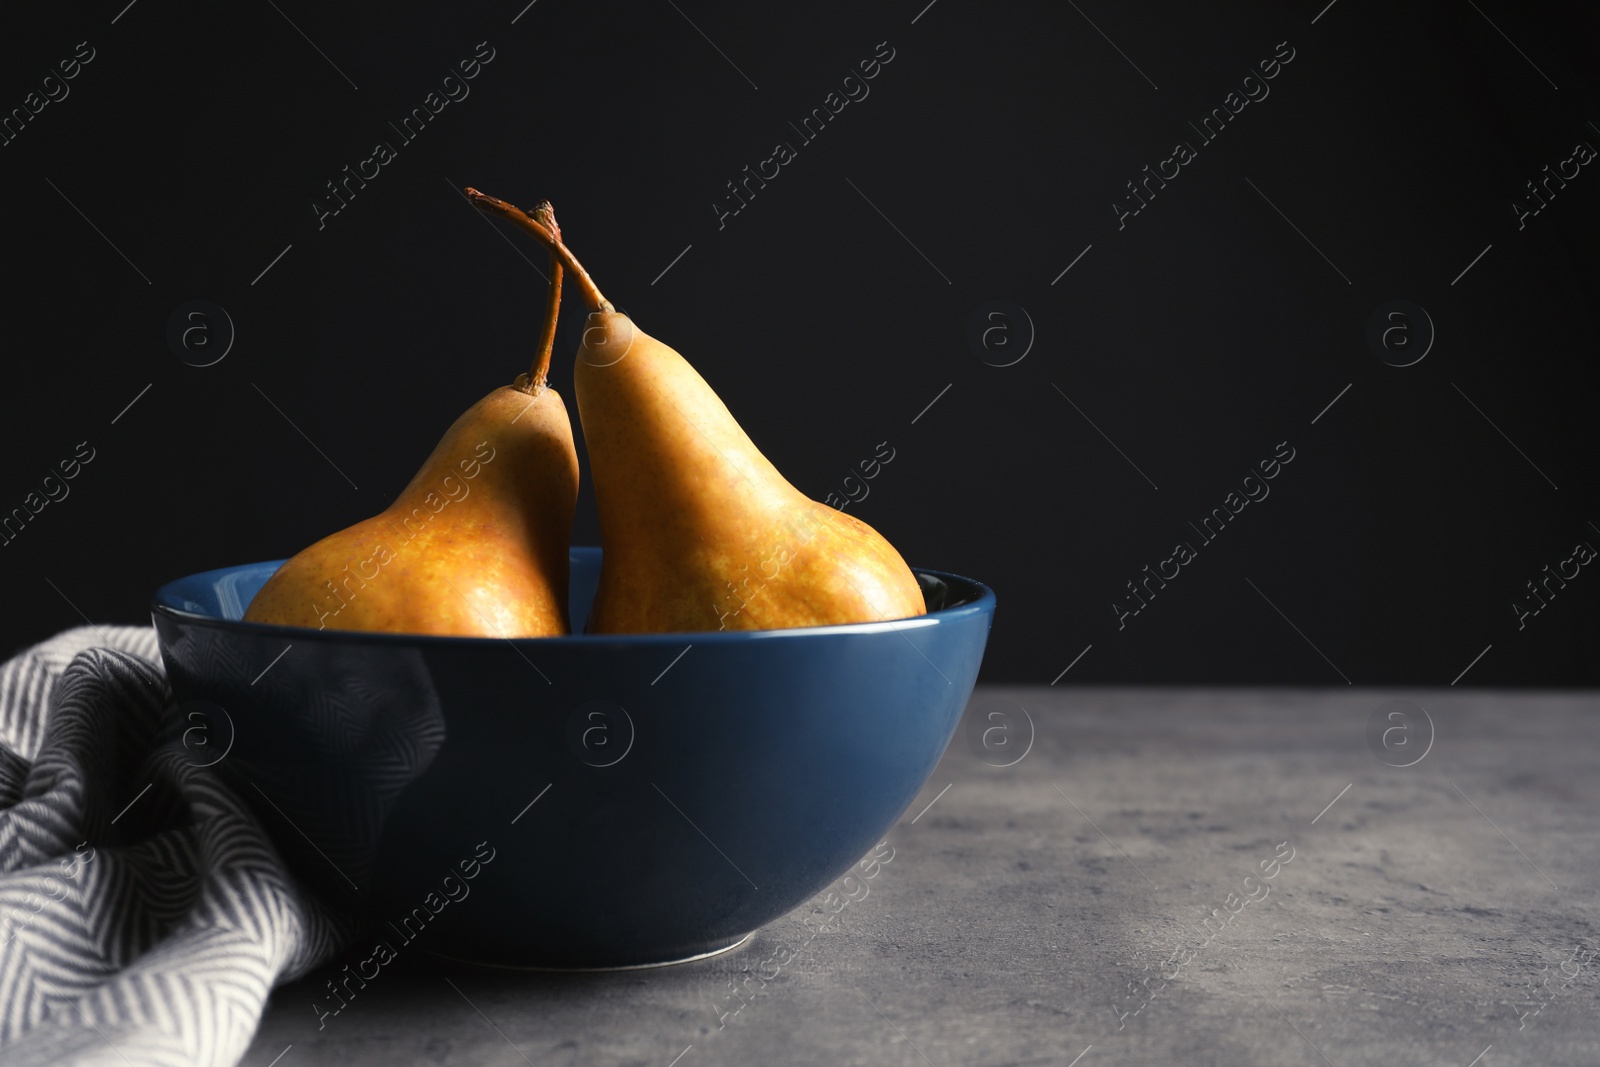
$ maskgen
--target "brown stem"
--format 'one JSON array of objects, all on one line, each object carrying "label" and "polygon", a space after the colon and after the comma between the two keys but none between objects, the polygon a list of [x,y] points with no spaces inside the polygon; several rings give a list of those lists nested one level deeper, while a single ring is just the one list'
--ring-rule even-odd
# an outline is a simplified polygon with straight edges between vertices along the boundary
[{"label": "brown stem", "polygon": [[482,211],[500,216],[526,230],[547,247],[573,277],[585,302],[592,311],[615,312],[615,307],[601,293],[585,269],[572,253],[549,229],[512,204],[484,194],[468,186],[464,191],[469,202]]},{"label": "brown stem", "polygon": [[[533,364],[523,389],[535,397],[544,391],[553,350],[559,313],[563,274],[563,265],[558,255],[552,251],[550,257],[550,272],[547,298]],[[560,228],[556,221],[552,207],[548,201],[542,201],[533,208],[532,217],[548,229],[558,242],[560,238]]]}]

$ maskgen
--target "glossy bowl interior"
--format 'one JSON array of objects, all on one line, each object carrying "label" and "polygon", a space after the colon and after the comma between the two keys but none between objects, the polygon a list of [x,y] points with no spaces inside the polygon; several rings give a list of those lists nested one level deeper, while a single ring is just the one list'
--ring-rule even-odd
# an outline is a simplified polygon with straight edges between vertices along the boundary
[{"label": "glossy bowl interior", "polygon": [[[958,724],[977,675],[996,601],[986,586],[955,575],[917,570],[931,611],[922,617],[892,622],[770,631],[494,639],[323,631],[241,622],[250,600],[282,560],[207,571],[166,584],[153,594],[152,615],[173,689],[190,719],[204,728],[191,752],[252,804],[295,874],[331,902],[366,910],[391,943],[485,963],[550,967],[617,967],[669,962],[721,950],[818,893],[878,842],[924,785]],[[600,550],[580,547],[572,552],[571,613],[575,630],[582,627],[598,581]]]}]

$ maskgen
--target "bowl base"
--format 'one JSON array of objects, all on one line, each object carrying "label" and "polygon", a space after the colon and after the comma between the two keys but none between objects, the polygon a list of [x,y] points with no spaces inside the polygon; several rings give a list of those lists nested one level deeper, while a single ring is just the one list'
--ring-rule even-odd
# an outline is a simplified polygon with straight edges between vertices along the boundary
[{"label": "bowl base", "polygon": [[556,966],[533,964],[512,964],[479,960],[426,950],[427,954],[452,962],[487,968],[503,970],[571,973],[606,972],[639,970],[671,966],[702,960],[729,952],[742,946],[754,936],[753,930],[724,945],[687,956],[639,963],[601,966]]}]

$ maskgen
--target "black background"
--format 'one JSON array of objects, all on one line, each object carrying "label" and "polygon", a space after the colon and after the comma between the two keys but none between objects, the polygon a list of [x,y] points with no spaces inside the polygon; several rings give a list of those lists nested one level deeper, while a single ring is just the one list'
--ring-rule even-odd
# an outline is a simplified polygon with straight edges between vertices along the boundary
[{"label": "black background", "polygon": [[[5,644],[16,648],[83,620],[139,622],[156,583],[201,569],[285,555],[387,504],[456,414],[524,367],[542,292],[540,249],[468,208],[455,188],[467,184],[523,204],[552,199],[569,242],[618,306],[695,363],[777,467],[819,500],[886,440],[896,453],[852,511],[881,529],[912,563],[982,578],[1001,598],[984,679],[1072,682],[1450,684],[1503,685],[1595,685],[1600,579],[1587,568],[1521,630],[1511,602],[1583,539],[1599,545],[1594,418],[1599,167],[1590,164],[1520,230],[1510,202],[1581,140],[1600,148],[1592,75],[1597,15],[1551,4],[1176,4],[932,4],[501,3],[400,14],[387,5],[115,3],[61,5],[0,39],[0,110],[10,112],[83,40],[96,56],[1,154],[5,375],[0,510],[12,509],[85,439],[96,459],[1,552]],[[1121,631],[1111,604],[1283,440],[1297,458]],[[1126,190],[1285,40],[1295,59],[1122,230],[1112,206]],[[1372,310],[1398,298],[1426,307],[1438,337],[1420,364],[1387,366],[1364,339]],[[188,367],[166,344],[168,316],[191,298],[225,307],[238,335],[216,366]],[[988,366],[967,343],[969,317],[996,298],[1025,308],[1037,337],[1021,363]],[[895,56],[813,144],[798,145],[796,123],[885,41]],[[390,129],[486,40],[495,57],[410,145]],[[320,230],[311,203],[381,139],[399,156]],[[799,156],[720,230],[712,203],[784,140]],[[580,307],[570,299],[552,382],[567,396]],[[593,502],[585,486],[573,540],[597,543]]]}]

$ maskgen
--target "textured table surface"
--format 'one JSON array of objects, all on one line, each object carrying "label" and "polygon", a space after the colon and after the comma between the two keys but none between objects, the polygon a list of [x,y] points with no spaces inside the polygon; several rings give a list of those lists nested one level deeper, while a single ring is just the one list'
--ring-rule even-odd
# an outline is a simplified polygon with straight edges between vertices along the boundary
[{"label": "textured table surface", "polygon": [[1600,845],[1600,698],[1592,694],[1334,690],[979,689],[970,709],[1009,711],[1015,742],[1034,724],[1034,745],[1014,766],[970,743],[965,725],[920,797],[887,837],[894,855],[828,903],[808,928],[809,906],[768,926],[741,948],[710,960],[654,970],[580,975],[494,972],[405,954],[319,1029],[315,1008],[326,973],[277,990],[245,1064],[325,1064],[747,1065],[756,1063],[954,1065],[1048,1064],[1499,1065],[1600,1064],[1600,931],[1595,928]]}]

